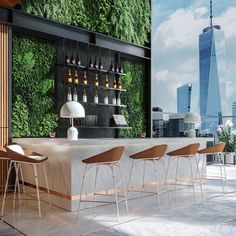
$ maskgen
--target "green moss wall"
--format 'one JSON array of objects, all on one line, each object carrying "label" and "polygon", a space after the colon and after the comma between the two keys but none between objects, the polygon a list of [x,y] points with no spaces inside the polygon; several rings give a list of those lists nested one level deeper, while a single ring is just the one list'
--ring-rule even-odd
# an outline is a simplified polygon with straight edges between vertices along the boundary
[{"label": "green moss wall", "polygon": [[[13,88],[12,137],[39,137],[48,136],[48,133],[56,128],[57,124],[57,120],[54,101],[54,68],[56,60],[55,55],[55,45],[51,42],[31,37],[15,34],[13,40]],[[149,42],[150,28],[150,4],[149,0],[101,0],[97,1],[87,0],[22,0],[22,10],[26,12],[50,19],[65,24],[77,26],[109,35],[128,42],[136,43],[142,45]],[[124,71],[129,73],[123,79],[123,87],[128,89],[122,96],[123,103],[129,106],[120,112],[126,116],[130,126],[132,126],[132,130],[122,130],[118,133],[120,137],[139,137],[141,132],[145,129],[145,119],[142,111],[144,100],[143,96],[144,72],[144,64],[134,61],[123,59],[123,63]]]}]

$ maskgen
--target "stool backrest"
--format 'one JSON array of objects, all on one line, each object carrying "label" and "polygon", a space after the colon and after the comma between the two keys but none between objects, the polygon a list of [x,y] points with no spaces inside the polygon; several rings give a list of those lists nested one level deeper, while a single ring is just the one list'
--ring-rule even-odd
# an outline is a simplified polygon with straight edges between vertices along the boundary
[{"label": "stool backrest", "polygon": [[30,158],[26,156],[25,155],[23,148],[19,145],[13,144],[14,145],[10,145],[6,146],[6,149],[8,158],[9,158],[14,161],[24,162],[31,163],[38,163],[39,161],[39,160],[31,158]]},{"label": "stool backrest", "polygon": [[81,161],[88,164],[91,163],[102,163],[111,162],[115,162],[120,160],[124,150],[124,146],[119,146],[117,147],[116,147],[107,151],[103,152],[86,159],[85,159]]},{"label": "stool backrest", "polygon": [[188,156],[195,155],[197,152],[200,145],[199,143],[193,143],[195,144],[191,144],[182,148],[174,150],[174,151],[167,153],[167,155],[172,156]]},{"label": "stool backrest", "polygon": [[199,154],[210,154],[219,153],[223,152],[226,144],[225,142],[221,142],[211,147],[206,148],[198,151]]},{"label": "stool backrest", "polygon": [[164,156],[167,149],[168,144],[164,144],[162,145],[158,145],[153,147],[140,152],[134,154],[130,156],[131,158],[135,159],[156,158],[160,158]]},{"label": "stool backrest", "polygon": [[7,155],[6,149],[2,147],[0,147],[0,160],[1,158],[5,159],[9,159]]}]

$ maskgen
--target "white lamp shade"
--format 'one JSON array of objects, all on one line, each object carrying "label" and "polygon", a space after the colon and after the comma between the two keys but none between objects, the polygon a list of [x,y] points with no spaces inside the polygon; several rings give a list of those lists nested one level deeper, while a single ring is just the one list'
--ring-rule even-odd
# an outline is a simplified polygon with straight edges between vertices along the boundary
[{"label": "white lamp shade", "polygon": [[195,112],[190,112],[186,114],[184,118],[184,122],[187,123],[200,123],[200,119],[201,121],[199,114]]},{"label": "white lamp shade", "polygon": [[85,110],[83,106],[78,102],[72,101],[65,103],[61,108],[60,113],[60,117],[65,118],[84,118],[85,116]]}]

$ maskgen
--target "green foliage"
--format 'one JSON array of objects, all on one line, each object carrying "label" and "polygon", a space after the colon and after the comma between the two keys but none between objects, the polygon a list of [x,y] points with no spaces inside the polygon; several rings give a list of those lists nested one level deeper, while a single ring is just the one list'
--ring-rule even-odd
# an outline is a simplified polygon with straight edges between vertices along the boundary
[{"label": "green foliage", "polygon": [[74,25],[113,36],[126,41],[143,45],[149,41],[150,23],[150,0],[139,1],[141,0],[101,0],[97,1],[91,0],[43,0],[39,1],[31,0],[22,0],[22,7],[23,11],[53,20],[65,24]]},{"label": "green foliage", "polygon": [[13,39],[13,122],[13,137],[31,136],[36,137],[46,136],[51,131],[55,129],[57,125],[53,98],[54,96],[54,76],[55,54],[55,48],[53,44],[47,41],[31,37],[27,37],[20,35],[15,35]]},{"label": "green foliage", "polygon": [[22,98],[20,95],[16,95],[14,101],[13,100],[12,117],[12,136],[15,137],[27,136],[30,134],[29,121],[29,113],[27,107],[24,103]]},{"label": "green foliage", "polygon": [[236,150],[236,131],[233,127],[233,126],[232,122],[228,120],[225,125],[226,126],[220,125],[218,128],[217,134],[219,143],[220,142],[225,142],[226,144],[224,151],[227,152],[235,152]]},{"label": "green foliage", "polygon": [[121,113],[125,116],[128,123],[133,129],[124,129],[119,131],[119,137],[123,137],[134,138],[140,137],[141,132],[146,131],[145,122],[145,117],[143,112],[144,102],[144,64],[140,63],[139,62],[126,59],[121,62],[125,72],[128,71],[127,75],[122,77],[122,83],[124,88],[127,89],[127,92],[121,94],[121,99],[124,104],[127,104],[127,108],[121,108]]}]

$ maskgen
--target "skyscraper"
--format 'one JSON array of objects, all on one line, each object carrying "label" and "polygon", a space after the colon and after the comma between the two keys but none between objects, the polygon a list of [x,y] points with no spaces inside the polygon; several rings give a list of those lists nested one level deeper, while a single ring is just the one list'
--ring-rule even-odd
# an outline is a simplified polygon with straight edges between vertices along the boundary
[{"label": "skyscraper", "polygon": [[232,105],[232,122],[234,126],[235,129],[236,127],[236,102],[233,102]]},{"label": "skyscraper", "polygon": [[177,88],[177,113],[185,113],[190,112],[191,104],[191,98],[192,84],[190,83]]},{"label": "skyscraper", "polygon": [[224,34],[219,25],[213,25],[212,22],[213,15],[212,14],[212,0],[210,2],[210,26],[204,29],[203,30],[199,37],[199,58],[200,80],[200,114],[202,118],[202,122],[201,129],[213,133],[216,131],[217,126],[220,122],[218,116],[220,114],[222,114],[221,107],[221,101],[219,85],[219,76],[224,68],[224,61],[225,47]]}]

